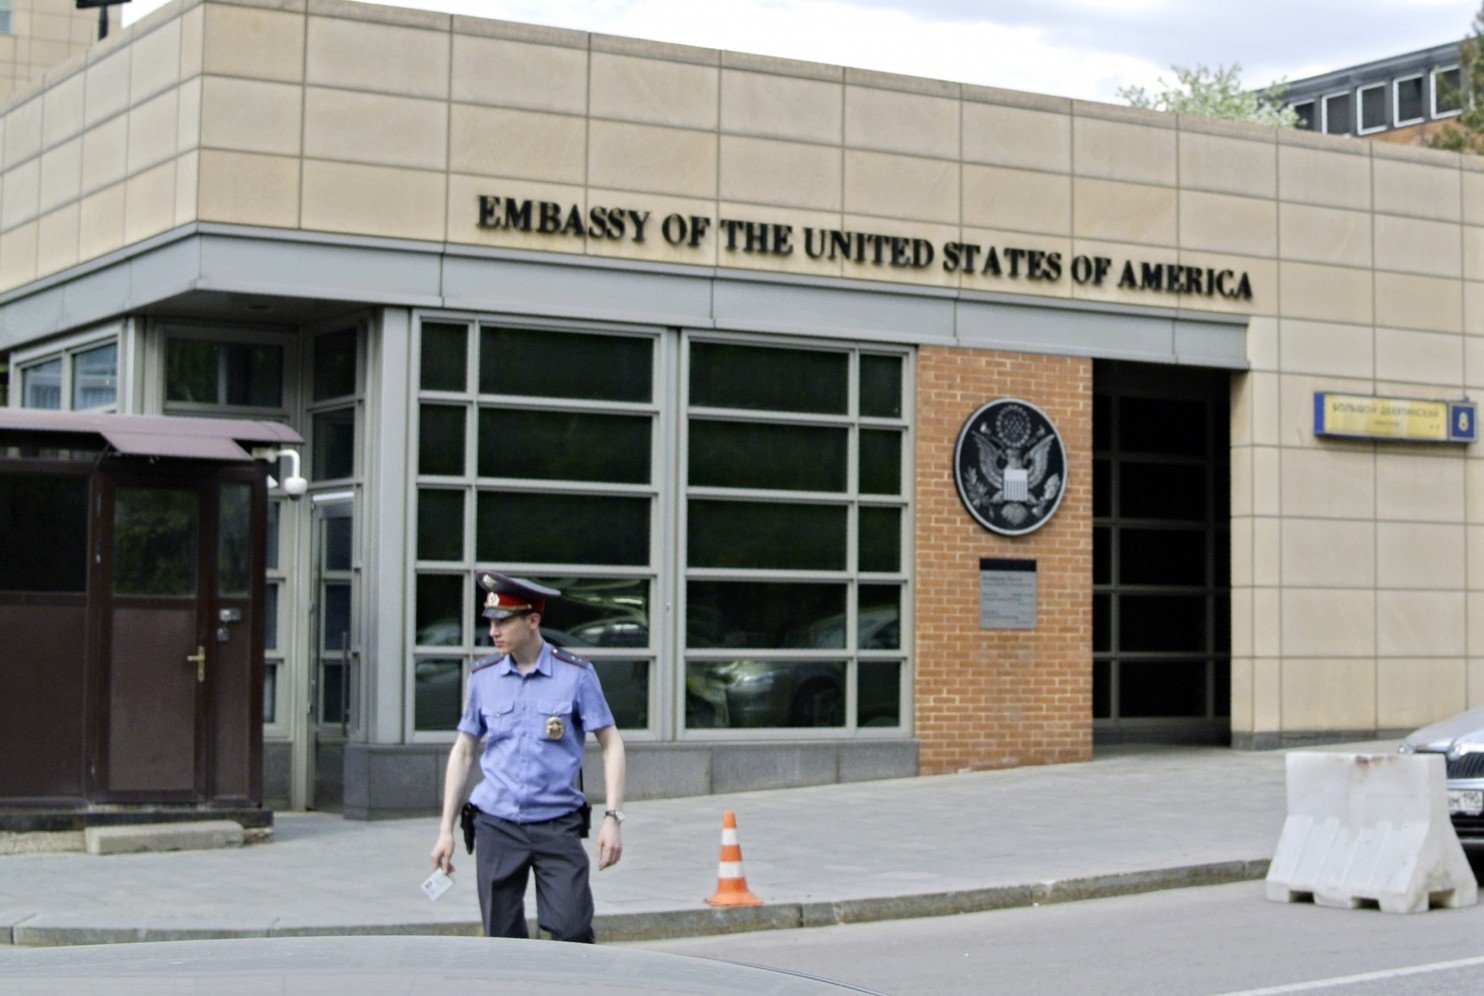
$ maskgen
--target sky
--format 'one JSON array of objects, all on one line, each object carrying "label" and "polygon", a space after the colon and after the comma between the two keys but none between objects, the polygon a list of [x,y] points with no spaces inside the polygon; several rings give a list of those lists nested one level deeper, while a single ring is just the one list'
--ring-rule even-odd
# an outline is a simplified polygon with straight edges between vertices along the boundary
[{"label": "sky", "polygon": [[[1229,0],[1219,3],[1196,0],[397,0],[397,5],[769,55],[1115,103],[1121,88],[1138,85],[1158,92],[1161,78],[1173,81],[1172,65],[1242,66],[1242,82],[1255,88],[1452,41],[1467,35],[1480,0],[1381,0],[1367,5],[1348,0]],[[124,24],[132,23],[169,0],[132,0],[123,6]]]}]

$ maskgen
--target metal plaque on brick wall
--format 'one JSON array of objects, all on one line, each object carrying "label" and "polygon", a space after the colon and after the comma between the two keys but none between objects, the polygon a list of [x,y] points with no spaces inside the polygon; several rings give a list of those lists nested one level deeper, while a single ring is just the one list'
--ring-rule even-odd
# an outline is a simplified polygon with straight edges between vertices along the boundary
[{"label": "metal plaque on brick wall", "polygon": [[980,558],[980,627],[986,629],[1034,629],[1036,625],[1037,577],[1035,560],[1022,559]]},{"label": "metal plaque on brick wall", "polygon": [[1056,512],[1066,488],[1067,462],[1062,439],[1048,416],[1033,404],[1019,399],[997,399],[982,406],[964,422],[954,449],[954,473],[958,492],[968,512],[987,529],[999,534],[1012,536],[1030,533],[1047,522]]}]

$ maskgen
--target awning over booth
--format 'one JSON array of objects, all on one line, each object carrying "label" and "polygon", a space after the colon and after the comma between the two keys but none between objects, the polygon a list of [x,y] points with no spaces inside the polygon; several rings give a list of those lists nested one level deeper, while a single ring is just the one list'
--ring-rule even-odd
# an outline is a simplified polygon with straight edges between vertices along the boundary
[{"label": "awning over booth", "polygon": [[121,455],[181,459],[198,459],[225,462],[246,462],[252,459],[249,449],[258,446],[302,445],[302,436],[287,426],[269,421],[209,418],[127,415],[12,408],[0,408],[0,442],[22,437],[69,436],[97,436],[100,450],[106,445]]}]

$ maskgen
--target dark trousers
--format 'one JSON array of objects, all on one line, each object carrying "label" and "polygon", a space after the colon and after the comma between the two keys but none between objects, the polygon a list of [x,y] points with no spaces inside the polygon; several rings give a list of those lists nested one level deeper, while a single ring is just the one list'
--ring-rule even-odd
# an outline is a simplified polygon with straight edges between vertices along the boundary
[{"label": "dark trousers", "polygon": [[593,944],[593,902],[589,884],[589,859],[578,835],[581,817],[576,812],[540,823],[516,824],[478,812],[476,818],[476,871],[484,931],[490,937],[530,938],[523,908],[529,870],[535,870],[539,926],[556,940]]}]

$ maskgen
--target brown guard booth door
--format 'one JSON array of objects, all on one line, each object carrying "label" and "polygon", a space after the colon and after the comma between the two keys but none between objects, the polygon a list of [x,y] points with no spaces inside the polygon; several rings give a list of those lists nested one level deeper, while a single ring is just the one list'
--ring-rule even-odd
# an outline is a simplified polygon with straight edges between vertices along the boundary
[{"label": "brown guard booth door", "polygon": [[101,576],[103,661],[107,664],[104,747],[105,795],[115,801],[149,802],[198,801],[205,797],[207,782],[203,732],[210,667],[207,628],[216,581],[210,494],[206,481],[115,476],[105,478]]}]

